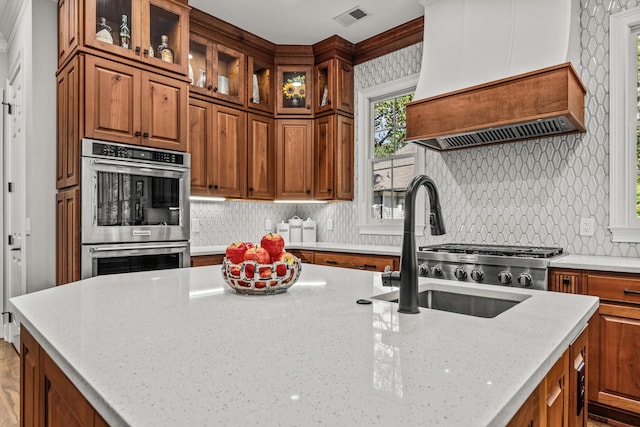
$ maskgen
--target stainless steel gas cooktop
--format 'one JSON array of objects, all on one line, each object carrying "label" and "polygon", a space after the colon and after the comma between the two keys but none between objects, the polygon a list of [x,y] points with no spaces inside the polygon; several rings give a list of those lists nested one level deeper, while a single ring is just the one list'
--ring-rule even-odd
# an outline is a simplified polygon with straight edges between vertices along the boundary
[{"label": "stainless steel gas cooktop", "polygon": [[562,255],[564,249],[555,247],[514,246],[466,244],[460,243],[450,243],[446,244],[419,247],[418,254],[419,274],[422,276],[461,281],[547,290],[547,270],[550,260]]}]

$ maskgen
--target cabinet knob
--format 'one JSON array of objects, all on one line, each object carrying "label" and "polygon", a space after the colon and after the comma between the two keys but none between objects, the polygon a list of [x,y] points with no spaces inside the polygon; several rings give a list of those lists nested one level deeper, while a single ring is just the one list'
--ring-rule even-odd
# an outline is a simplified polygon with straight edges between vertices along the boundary
[{"label": "cabinet knob", "polygon": [[310,194],[312,192],[310,190],[306,190],[306,194]]},{"label": "cabinet knob", "polygon": [[218,188],[218,185],[214,185],[213,188],[215,190],[219,189]]},{"label": "cabinet knob", "polygon": [[249,99],[252,104],[254,102],[254,98],[252,97]]},{"label": "cabinet knob", "polygon": [[210,85],[206,87],[208,88],[207,89],[211,91],[213,88],[213,87],[214,86]]},{"label": "cabinet knob", "polygon": [[327,101],[327,105],[331,105],[331,101],[329,98]]},{"label": "cabinet knob", "polygon": [[329,188],[326,190],[330,193],[332,191],[331,188]]},{"label": "cabinet knob", "polygon": [[143,135],[144,138],[148,138],[149,137],[149,133],[148,132],[144,132]]},{"label": "cabinet knob", "polygon": [[218,92],[218,87],[216,86],[217,87],[213,87],[213,92],[216,93]]},{"label": "cabinet knob", "polygon": [[[140,46],[136,46],[135,48],[135,52],[139,54],[141,49]],[[148,54],[148,50],[146,48],[145,51],[145,55]]]},{"label": "cabinet knob", "polygon": [[141,132],[140,131],[136,131],[135,134],[136,137],[140,137],[141,136]]},{"label": "cabinet knob", "polygon": [[[148,55],[149,54],[149,50],[148,49],[144,49],[143,52],[144,55]],[[139,53],[139,49],[138,47],[138,51]]]},{"label": "cabinet knob", "polygon": [[120,74],[116,74],[114,78],[116,81],[120,81],[121,80],[121,76]]},{"label": "cabinet knob", "polygon": [[570,285],[570,278],[566,277],[563,277],[562,280],[562,284],[566,286]]},{"label": "cabinet knob", "polygon": [[311,109],[311,105],[307,105],[306,107],[309,111]]},{"label": "cabinet knob", "polygon": [[255,190],[253,188],[249,188],[249,192],[253,192]]},{"label": "cabinet knob", "polygon": [[209,189],[213,189],[213,185],[209,185],[208,187]]}]

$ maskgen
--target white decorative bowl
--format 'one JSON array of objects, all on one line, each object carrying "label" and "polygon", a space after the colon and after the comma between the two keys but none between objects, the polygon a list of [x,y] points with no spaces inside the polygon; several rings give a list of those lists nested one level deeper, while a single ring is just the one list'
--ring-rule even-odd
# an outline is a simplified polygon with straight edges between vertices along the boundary
[{"label": "white decorative bowl", "polygon": [[[259,295],[272,294],[276,294],[284,292],[294,284],[298,280],[301,270],[301,260],[295,256],[293,265],[290,265],[283,261],[277,261],[271,264],[260,264],[255,261],[244,261],[239,264],[234,264],[225,257],[222,266],[222,271],[223,277],[226,283],[239,294]],[[282,274],[284,269],[284,274],[278,275],[279,271]]]}]

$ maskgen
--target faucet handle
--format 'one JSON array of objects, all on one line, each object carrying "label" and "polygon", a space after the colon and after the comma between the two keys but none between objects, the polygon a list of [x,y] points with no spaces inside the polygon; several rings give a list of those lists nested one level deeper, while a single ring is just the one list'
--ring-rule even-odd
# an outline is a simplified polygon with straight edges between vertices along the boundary
[{"label": "faucet handle", "polygon": [[391,271],[391,267],[388,265],[387,264],[384,268],[384,273],[390,272]]},{"label": "faucet handle", "polygon": [[390,287],[395,286],[399,286],[400,282],[400,272],[398,271],[388,271],[385,267],[385,272],[381,273],[382,285],[383,286]]}]

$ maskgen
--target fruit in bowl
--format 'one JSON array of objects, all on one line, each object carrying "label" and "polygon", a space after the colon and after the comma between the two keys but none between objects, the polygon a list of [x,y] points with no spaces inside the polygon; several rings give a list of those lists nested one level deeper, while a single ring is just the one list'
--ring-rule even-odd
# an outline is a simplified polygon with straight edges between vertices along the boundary
[{"label": "fruit in bowl", "polygon": [[260,247],[248,242],[233,242],[226,248],[222,269],[223,276],[227,284],[238,293],[249,294],[270,294],[284,292],[296,282],[300,274],[301,268],[301,261],[292,254],[285,251],[283,238],[275,233],[269,233],[262,238]]}]

